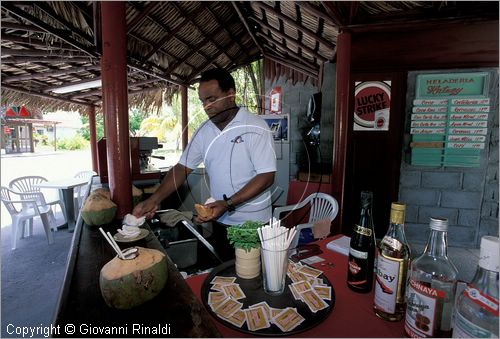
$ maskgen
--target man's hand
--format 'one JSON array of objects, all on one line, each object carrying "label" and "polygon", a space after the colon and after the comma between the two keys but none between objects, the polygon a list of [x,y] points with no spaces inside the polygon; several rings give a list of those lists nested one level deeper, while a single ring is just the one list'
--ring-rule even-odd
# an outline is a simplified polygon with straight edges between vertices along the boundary
[{"label": "man's hand", "polygon": [[147,218],[145,219],[151,219],[154,215],[156,211],[158,208],[158,204],[154,201],[152,199],[148,199],[144,201],[143,201],[136,205],[136,206],[133,210],[132,214],[136,217],[138,218],[144,216]]},{"label": "man's hand", "polygon": [[203,217],[199,215],[197,216],[196,221],[199,223],[207,222],[218,218],[227,211],[227,203],[223,200],[217,200],[217,201],[203,205],[206,207],[212,209],[212,214],[208,217]]}]

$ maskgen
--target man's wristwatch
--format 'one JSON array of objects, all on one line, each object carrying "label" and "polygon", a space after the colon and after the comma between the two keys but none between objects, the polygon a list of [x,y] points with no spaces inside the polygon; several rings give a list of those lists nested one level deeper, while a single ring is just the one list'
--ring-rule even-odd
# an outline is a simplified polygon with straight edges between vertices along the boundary
[{"label": "man's wristwatch", "polygon": [[235,207],[231,198],[229,198],[224,194],[223,193],[223,198],[227,205],[228,212],[232,212],[235,211]]}]

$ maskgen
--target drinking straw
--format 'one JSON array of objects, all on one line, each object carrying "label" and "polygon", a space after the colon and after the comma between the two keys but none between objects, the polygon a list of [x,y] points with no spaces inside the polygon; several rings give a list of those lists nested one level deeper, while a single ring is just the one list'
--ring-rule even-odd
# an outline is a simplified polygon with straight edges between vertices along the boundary
[{"label": "drinking straw", "polygon": [[102,228],[100,227],[99,229],[102,234],[107,241],[115,251],[117,254],[121,259],[125,259],[123,254],[118,246],[112,237],[111,238],[109,231],[108,233],[110,237],[108,239],[108,235],[104,232]]}]

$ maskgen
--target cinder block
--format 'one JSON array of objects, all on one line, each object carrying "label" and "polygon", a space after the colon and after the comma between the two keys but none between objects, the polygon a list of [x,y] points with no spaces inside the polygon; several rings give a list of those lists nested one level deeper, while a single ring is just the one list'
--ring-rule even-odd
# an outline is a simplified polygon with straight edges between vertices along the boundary
[{"label": "cinder block", "polygon": [[499,167],[498,163],[490,163],[488,166],[487,170],[486,179],[488,183],[493,181],[497,181],[495,182],[498,183],[498,173]]},{"label": "cinder block", "polygon": [[455,172],[451,172],[422,172],[422,181],[421,186],[424,188],[437,188],[456,189],[460,188],[460,183],[461,173]]},{"label": "cinder block", "polygon": [[441,195],[441,207],[455,208],[478,209],[480,208],[482,197],[480,192],[451,191],[450,191],[444,191]]},{"label": "cinder block", "polygon": [[406,206],[405,217],[405,222],[408,223],[415,223],[417,222],[418,214],[418,210],[419,210],[418,206],[412,205],[408,205]]},{"label": "cinder block", "polygon": [[427,240],[430,231],[429,230],[428,224],[406,223],[405,226],[405,234],[410,245],[410,247],[414,244],[425,244]]},{"label": "cinder block", "polygon": [[485,235],[490,235],[498,237],[499,235],[499,223],[498,219],[486,219],[482,218],[481,221],[479,231],[479,238]]},{"label": "cinder block", "polygon": [[400,187],[418,187],[420,186],[421,178],[421,172],[419,171],[402,171],[400,174]]},{"label": "cinder block", "polygon": [[481,218],[498,218],[499,207],[498,202],[492,202],[484,201],[481,210]]},{"label": "cinder block", "polygon": [[498,201],[499,197],[499,188],[497,183],[496,182],[494,183],[489,183],[484,186],[485,190],[484,191],[484,200],[487,201]]},{"label": "cinder block", "polygon": [[448,230],[448,245],[455,247],[463,247],[467,248],[475,246],[475,237],[478,230],[466,227],[452,226]]},{"label": "cinder block", "polygon": [[499,143],[499,131],[498,126],[495,126],[495,127],[491,129],[490,136],[490,144],[493,145],[497,146]]},{"label": "cinder block", "polygon": [[476,191],[480,192],[482,189],[484,183],[485,177],[484,171],[479,171],[481,172],[465,172],[463,176],[463,180],[462,187],[464,190],[471,191]]},{"label": "cinder block", "polygon": [[439,192],[435,190],[430,189],[410,188],[400,188],[400,199],[408,204],[416,205],[429,206],[437,206],[439,198]]},{"label": "cinder block", "polygon": [[450,208],[432,207],[427,207],[423,206],[419,208],[417,223],[420,223],[425,224],[425,223],[429,224],[431,217],[436,217],[447,218],[450,225],[456,225],[458,217],[458,210]]},{"label": "cinder block", "polygon": [[488,158],[489,156],[489,162],[496,162],[498,165],[499,157],[499,148],[498,144],[496,145],[494,145],[490,146],[489,153]]},{"label": "cinder block", "polygon": [[[458,212],[458,219],[457,226],[472,227],[478,229],[478,227],[480,220],[479,213],[480,215],[479,210],[475,209],[460,209]],[[484,208],[484,203],[483,205],[483,210]]]}]

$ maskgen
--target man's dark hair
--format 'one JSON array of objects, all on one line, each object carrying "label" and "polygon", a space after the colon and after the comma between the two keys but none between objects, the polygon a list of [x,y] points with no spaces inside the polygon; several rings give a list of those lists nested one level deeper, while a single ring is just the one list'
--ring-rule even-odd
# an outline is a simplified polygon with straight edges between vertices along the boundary
[{"label": "man's dark hair", "polygon": [[232,76],[229,72],[223,69],[219,68],[215,68],[206,71],[202,73],[199,82],[206,82],[212,80],[217,80],[220,88],[223,92],[227,92],[231,88],[236,91],[234,78]]}]

